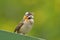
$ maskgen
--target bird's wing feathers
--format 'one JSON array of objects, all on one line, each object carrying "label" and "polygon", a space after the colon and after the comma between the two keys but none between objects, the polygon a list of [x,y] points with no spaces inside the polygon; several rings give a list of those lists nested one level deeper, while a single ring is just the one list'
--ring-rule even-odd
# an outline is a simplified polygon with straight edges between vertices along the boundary
[{"label": "bird's wing feathers", "polygon": [[15,32],[19,33],[20,28],[22,27],[24,23],[22,22],[20,22],[17,26],[14,31]]}]

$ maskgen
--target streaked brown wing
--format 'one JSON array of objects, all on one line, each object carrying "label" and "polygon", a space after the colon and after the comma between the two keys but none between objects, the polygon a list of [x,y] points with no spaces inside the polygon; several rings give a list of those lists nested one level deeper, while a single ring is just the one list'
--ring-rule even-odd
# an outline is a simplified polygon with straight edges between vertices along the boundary
[{"label": "streaked brown wing", "polygon": [[21,33],[19,31],[21,27],[22,27],[24,23],[22,22],[23,23],[19,23],[16,27],[14,31],[14,32]]}]

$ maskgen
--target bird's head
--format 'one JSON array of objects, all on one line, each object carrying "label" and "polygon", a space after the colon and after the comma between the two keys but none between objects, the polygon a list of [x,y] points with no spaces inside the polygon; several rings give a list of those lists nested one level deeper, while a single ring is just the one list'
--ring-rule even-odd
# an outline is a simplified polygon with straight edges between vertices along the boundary
[{"label": "bird's head", "polygon": [[25,20],[28,19],[26,20],[33,19],[34,18],[32,14],[32,12],[26,12],[23,19]]}]

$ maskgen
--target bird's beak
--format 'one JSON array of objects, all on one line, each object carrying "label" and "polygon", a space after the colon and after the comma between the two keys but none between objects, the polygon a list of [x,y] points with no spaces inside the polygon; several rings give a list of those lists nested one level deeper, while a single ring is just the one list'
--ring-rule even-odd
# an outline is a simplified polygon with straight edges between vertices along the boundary
[{"label": "bird's beak", "polygon": [[29,18],[28,17],[28,16],[24,16],[24,20]]},{"label": "bird's beak", "polygon": [[27,23],[28,20],[28,16],[24,16],[24,19]]}]

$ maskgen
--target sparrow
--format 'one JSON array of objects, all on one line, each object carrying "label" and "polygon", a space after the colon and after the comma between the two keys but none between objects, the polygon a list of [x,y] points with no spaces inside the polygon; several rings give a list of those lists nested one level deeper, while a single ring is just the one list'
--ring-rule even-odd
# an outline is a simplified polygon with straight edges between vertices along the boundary
[{"label": "sparrow", "polygon": [[34,17],[31,12],[26,12],[24,16],[22,21],[20,22],[19,23],[16,27],[14,31],[15,32],[19,34],[25,35],[27,33],[32,29],[32,25],[34,24]]}]

